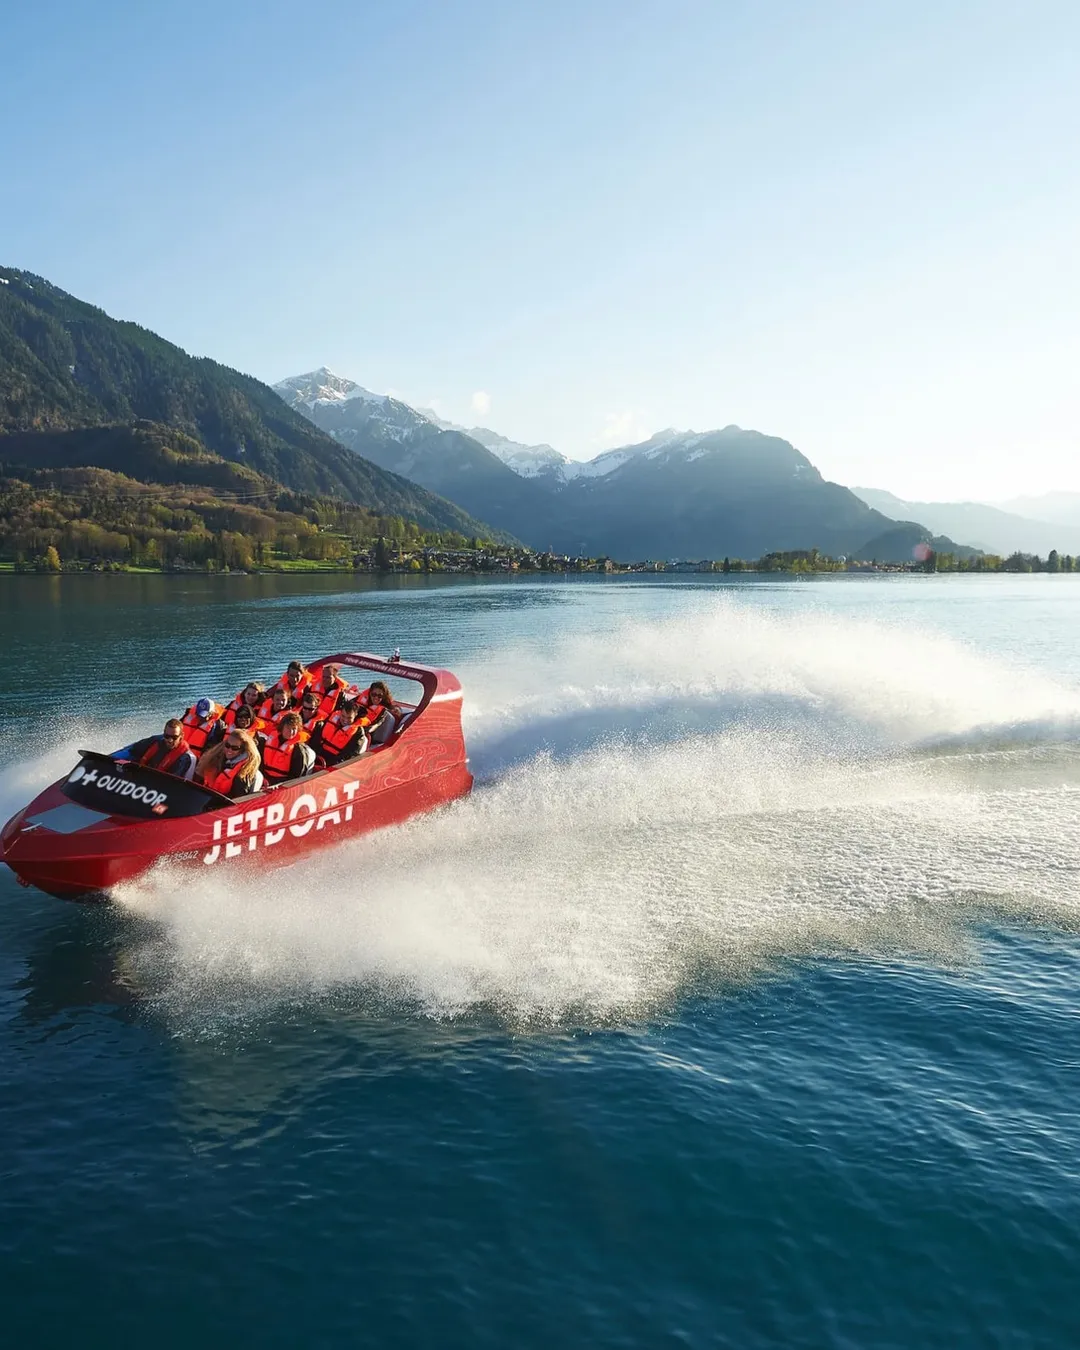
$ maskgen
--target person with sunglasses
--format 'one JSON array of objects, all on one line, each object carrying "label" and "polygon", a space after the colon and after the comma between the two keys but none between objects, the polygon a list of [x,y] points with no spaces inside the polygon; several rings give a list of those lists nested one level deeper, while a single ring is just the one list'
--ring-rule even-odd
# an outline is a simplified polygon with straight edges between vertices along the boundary
[{"label": "person with sunglasses", "polygon": [[303,730],[310,736],[318,724],[330,714],[321,715],[320,697],[315,688],[309,687],[303,694],[298,711],[301,721]]},{"label": "person with sunglasses", "polygon": [[361,724],[369,736],[372,746],[383,745],[394,732],[403,713],[394,700],[386,683],[382,681],[375,681],[356,698]]},{"label": "person with sunglasses", "polygon": [[254,739],[260,751],[267,735],[274,729],[271,725],[263,721],[249,704],[243,703],[230,715],[229,711],[218,723],[210,737],[207,748],[221,742],[233,728],[248,732]]},{"label": "person with sunglasses", "polygon": [[260,755],[254,739],[249,733],[234,726],[221,742],[207,750],[200,758],[196,770],[196,776],[206,787],[231,799],[241,798],[261,791],[265,785],[260,766]]},{"label": "person with sunglasses", "polygon": [[117,754],[115,758],[134,762],[188,780],[192,778],[196,764],[196,756],[184,736],[183,726],[179,719],[171,718],[165,724],[163,732],[137,741]]}]

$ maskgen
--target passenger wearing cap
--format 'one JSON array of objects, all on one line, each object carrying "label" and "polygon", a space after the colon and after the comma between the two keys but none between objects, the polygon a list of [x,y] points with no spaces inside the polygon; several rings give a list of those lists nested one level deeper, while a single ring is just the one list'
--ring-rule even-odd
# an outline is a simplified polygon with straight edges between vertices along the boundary
[{"label": "passenger wearing cap", "polygon": [[224,707],[206,696],[198,700],[183,716],[182,721],[184,736],[191,750],[199,754],[203,751],[218,721],[224,714]]},{"label": "passenger wearing cap", "polygon": [[163,733],[138,740],[118,753],[114,758],[131,761],[188,780],[192,778],[196,763],[196,757],[184,735],[184,729],[179,719],[171,718],[165,724]]}]

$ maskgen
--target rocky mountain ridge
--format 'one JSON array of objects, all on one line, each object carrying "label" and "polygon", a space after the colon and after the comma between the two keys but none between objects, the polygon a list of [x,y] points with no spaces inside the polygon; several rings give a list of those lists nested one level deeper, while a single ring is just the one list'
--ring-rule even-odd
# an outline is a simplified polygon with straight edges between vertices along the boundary
[{"label": "rocky mountain ridge", "polygon": [[874,540],[909,554],[916,541],[949,551],[966,550],[913,521],[898,533],[895,520],[867,505],[847,488],[824,480],[813,464],[787,441],[733,425],[704,433],[668,428],[640,443],[613,448],[586,462],[571,461],[548,446],[527,446],[484,428],[464,429],[435,415],[374,394],[323,369],[274,386],[295,408],[332,435],[382,465],[458,502],[467,512],[500,526],[536,548],[628,559],[755,557],[772,550],[815,548],[832,555],[873,556]]}]

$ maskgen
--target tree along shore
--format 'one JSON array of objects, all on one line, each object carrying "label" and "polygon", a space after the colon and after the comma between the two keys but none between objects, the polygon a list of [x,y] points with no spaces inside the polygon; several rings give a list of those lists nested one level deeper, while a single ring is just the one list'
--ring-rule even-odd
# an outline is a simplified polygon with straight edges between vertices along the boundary
[{"label": "tree along shore", "polygon": [[31,559],[20,553],[13,561],[0,561],[0,571],[10,575],[78,573],[241,574],[345,573],[404,574],[582,573],[622,574],[695,573],[784,573],[798,576],[821,573],[1080,573],[1080,558],[1051,551],[1045,559],[1034,554],[959,556],[925,550],[924,555],[909,562],[833,559],[815,549],[769,553],[758,559],[645,560],[619,563],[607,557],[578,557],[498,544],[476,538],[458,543],[425,544],[381,536],[368,547],[314,549],[262,547],[256,550],[235,549],[224,532],[199,562],[159,547],[133,548],[126,559],[78,556],[64,558],[53,543]]}]

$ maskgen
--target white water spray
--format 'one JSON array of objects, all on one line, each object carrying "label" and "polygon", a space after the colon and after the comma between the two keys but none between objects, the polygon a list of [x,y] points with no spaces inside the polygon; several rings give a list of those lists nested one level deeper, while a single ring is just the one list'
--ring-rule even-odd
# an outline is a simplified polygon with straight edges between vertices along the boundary
[{"label": "white water spray", "polygon": [[1035,916],[1071,926],[1080,912],[1080,694],[1043,676],[1017,670],[943,638],[816,614],[782,622],[722,603],[711,615],[688,622],[625,627],[614,640],[571,639],[545,655],[502,652],[476,670],[464,670],[468,736],[479,786],[470,800],[273,872],[156,873],[118,898],[151,921],[128,953],[134,976],[171,1017],[199,1021],[290,999],[352,994],[442,1018],[484,1008],[512,1022],[592,1022],[645,1014],[695,990],[743,980],[783,959],[819,953],[916,952],[939,960],[963,957],[971,915]]}]

